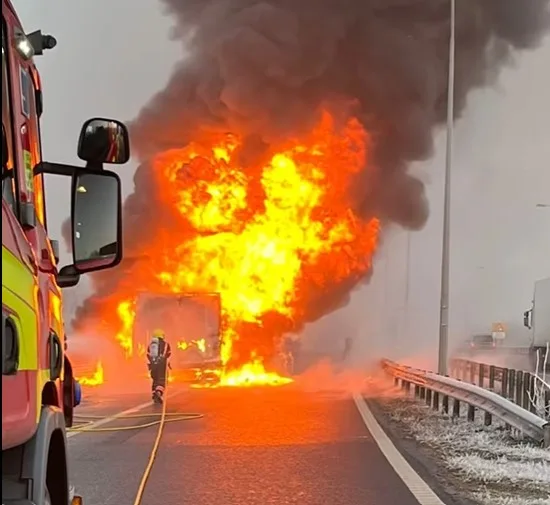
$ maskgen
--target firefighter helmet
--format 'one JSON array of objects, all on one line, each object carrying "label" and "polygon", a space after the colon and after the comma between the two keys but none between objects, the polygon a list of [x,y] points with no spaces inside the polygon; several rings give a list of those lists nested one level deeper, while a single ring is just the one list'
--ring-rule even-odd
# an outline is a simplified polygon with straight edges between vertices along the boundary
[{"label": "firefighter helmet", "polygon": [[163,330],[161,329],[155,329],[153,332],[153,337],[161,339],[163,339],[165,338],[165,334]]}]

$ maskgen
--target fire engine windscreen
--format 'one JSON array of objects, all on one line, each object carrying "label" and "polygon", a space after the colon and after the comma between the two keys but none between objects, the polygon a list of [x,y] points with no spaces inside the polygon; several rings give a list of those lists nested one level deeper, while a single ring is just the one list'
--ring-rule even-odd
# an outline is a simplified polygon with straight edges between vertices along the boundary
[{"label": "fire engine windscreen", "polygon": [[220,296],[216,294],[196,294],[174,295],[142,294],[137,298],[136,311],[133,329],[133,343],[141,349],[146,349],[155,330],[162,329],[165,333],[166,341],[172,346],[172,360],[176,367],[183,367],[200,366],[206,364],[220,364]]}]

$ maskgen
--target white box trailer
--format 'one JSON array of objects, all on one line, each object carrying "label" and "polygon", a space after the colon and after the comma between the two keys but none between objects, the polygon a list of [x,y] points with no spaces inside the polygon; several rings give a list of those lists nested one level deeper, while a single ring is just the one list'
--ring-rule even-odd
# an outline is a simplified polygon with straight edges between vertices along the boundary
[{"label": "white box trailer", "polygon": [[550,344],[550,277],[535,281],[534,294],[532,304],[532,308],[524,313],[524,325],[532,330],[532,341],[531,348],[535,359],[538,350],[540,359],[544,357]]}]

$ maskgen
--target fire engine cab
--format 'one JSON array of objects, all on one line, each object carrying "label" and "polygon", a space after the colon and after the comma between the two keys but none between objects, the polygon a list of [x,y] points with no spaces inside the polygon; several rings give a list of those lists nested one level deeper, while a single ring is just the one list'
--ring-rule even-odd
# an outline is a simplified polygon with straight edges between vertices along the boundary
[{"label": "fire engine cab", "polygon": [[[61,288],[76,285],[81,274],[117,266],[122,257],[121,201],[121,181],[115,173],[104,170],[104,163],[123,164],[129,160],[129,139],[126,127],[118,121],[100,118],[88,119],[83,125],[78,143],[78,156],[85,162],[85,167],[46,162],[42,158],[40,130],[40,118],[46,106],[33,57],[56,45],[55,39],[40,32],[25,33],[11,2],[2,0],[2,314],[2,505],[63,505],[82,503],[81,498],[70,496],[66,428],[71,426],[77,398],[71,364],[67,356],[62,311],[63,296]],[[72,263],[59,267],[59,243],[49,237],[44,179],[46,173],[69,177],[73,180],[70,212],[72,228]]]}]

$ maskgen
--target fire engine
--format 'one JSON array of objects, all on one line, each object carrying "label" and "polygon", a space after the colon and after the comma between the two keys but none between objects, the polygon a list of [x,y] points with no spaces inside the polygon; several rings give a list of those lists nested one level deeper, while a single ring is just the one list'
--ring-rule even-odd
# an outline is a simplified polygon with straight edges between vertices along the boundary
[{"label": "fire engine", "polygon": [[[44,103],[40,80],[33,58],[56,45],[56,39],[39,31],[27,34],[23,29],[13,6],[9,0],[2,0],[2,325],[2,505],[63,505],[82,503],[81,498],[72,496],[69,480],[66,428],[71,426],[74,408],[78,402],[78,388],[66,350],[62,308],[62,288],[76,285],[81,274],[116,266],[122,259],[121,186],[118,175],[104,169],[104,163],[124,164],[129,160],[129,139],[126,127],[117,120],[94,118],[84,122],[78,143],[78,157],[86,162],[85,167],[45,162],[41,157],[40,124]],[[59,243],[49,238],[45,204],[44,174],[54,174],[72,178],[72,199],[70,212],[72,225],[72,264],[59,268]]]}]

